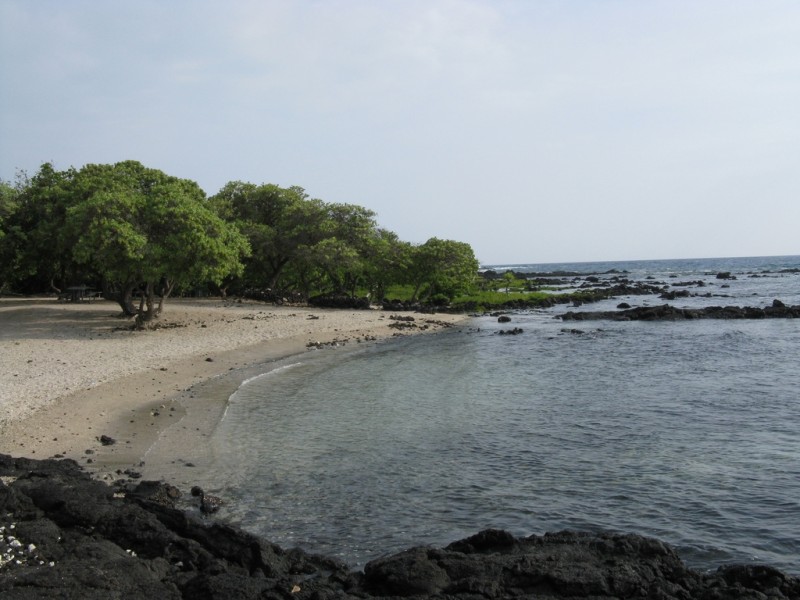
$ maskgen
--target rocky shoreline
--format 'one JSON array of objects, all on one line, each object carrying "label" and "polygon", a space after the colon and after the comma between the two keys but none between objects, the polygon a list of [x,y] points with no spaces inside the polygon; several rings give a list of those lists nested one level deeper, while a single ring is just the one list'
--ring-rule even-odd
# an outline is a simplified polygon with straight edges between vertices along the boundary
[{"label": "rocky shoreline", "polygon": [[441,549],[418,547],[368,563],[363,571],[355,572],[337,560],[280,547],[193,511],[180,510],[175,503],[181,491],[160,482],[130,482],[112,487],[93,479],[72,460],[33,460],[0,454],[0,597],[9,600],[35,598],[217,599],[328,598],[431,598],[484,599],[521,597],[589,599],[636,598],[725,600],[743,598],[800,599],[800,580],[765,565],[727,566],[708,574],[687,568],[673,549],[657,540],[634,535],[563,532],[517,539],[505,531],[486,530]]},{"label": "rocky shoreline", "polygon": [[787,306],[778,300],[774,300],[772,305],[764,307],[714,306],[702,308],[677,308],[667,304],[656,306],[647,306],[631,308],[618,307],[618,311],[584,311],[576,312],[570,311],[559,316],[563,321],[606,320],[626,321],[639,320],[653,321],[703,319],[753,319],[800,318],[800,306]]}]

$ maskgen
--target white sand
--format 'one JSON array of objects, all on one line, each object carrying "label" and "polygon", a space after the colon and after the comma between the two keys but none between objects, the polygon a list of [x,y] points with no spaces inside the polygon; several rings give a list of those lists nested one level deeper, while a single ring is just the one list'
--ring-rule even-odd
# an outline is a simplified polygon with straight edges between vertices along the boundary
[{"label": "white sand", "polygon": [[[238,368],[306,351],[308,343],[354,342],[397,335],[389,315],[381,311],[329,310],[210,300],[171,300],[165,306],[161,330],[146,332],[131,331],[116,304],[107,301],[63,305],[51,299],[4,300],[0,300],[0,453],[45,458],[58,454],[86,462],[101,468],[138,463],[166,428],[175,431],[174,424],[181,420],[184,430],[209,435],[224,408],[224,401],[217,398],[198,409],[186,397],[176,400],[178,394],[196,384]],[[414,332],[438,330],[442,322],[457,323],[466,317],[448,314],[416,315]],[[102,434],[120,439],[118,445],[102,447],[96,439]],[[180,436],[181,445],[193,442]],[[187,412],[193,419],[187,427]]]}]

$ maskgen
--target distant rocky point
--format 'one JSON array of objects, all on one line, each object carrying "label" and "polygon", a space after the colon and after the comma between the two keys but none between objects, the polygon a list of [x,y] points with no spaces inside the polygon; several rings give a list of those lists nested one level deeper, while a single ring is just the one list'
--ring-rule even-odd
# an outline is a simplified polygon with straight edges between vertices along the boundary
[{"label": "distant rocky point", "polygon": [[637,307],[614,311],[592,311],[568,312],[559,316],[563,320],[599,320],[603,319],[620,321],[639,320],[655,321],[660,320],[713,319],[755,319],[778,318],[800,318],[800,305],[792,306],[787,306],[779,300],[774,300],[772,306],[762,307],[715,306],[700,308],[677,308],[667,304],[656,306]]}]

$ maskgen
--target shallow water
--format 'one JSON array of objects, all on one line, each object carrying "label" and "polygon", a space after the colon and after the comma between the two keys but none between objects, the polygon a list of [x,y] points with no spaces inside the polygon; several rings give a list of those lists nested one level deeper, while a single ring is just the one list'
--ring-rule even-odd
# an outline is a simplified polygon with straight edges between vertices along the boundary
[{"label": "shallow water", "polygon": [[[565,529],[626,531],[655,536],[675,546],[690,565],[710,569],[726,562],[766,562],[796,575],[800,571],[800,324],[797,320],[649,322],[582,322],[577,334],[546,310],[513,315],[511,325],[525,329],[521,336],[499,336],[495,317],[477,318],[461,330],[353,348],[312,352],[270,366],[275,369],[241,386],[213,438],[216,461],[206,478],[229,502],[226,515],[246,528],[280,544],[337,556],[356,567],[375,557],[417,544],[445,544],[487,527],[505,528],[518,535]],[[728,297],[680,299],[673,305],[771,303],[773,296],[800,305],[800,275],[787,274],[758,278],[740,277],[726,288],[699,268],[680,264],[688,278],[706,277],[708,290]],[[631,297],[630,304],[662,304],[656,297]],[[666,263],[656,275],[675,272],[676,263]],[[654,272],[646,269],[635,272],[638,278]]]}]

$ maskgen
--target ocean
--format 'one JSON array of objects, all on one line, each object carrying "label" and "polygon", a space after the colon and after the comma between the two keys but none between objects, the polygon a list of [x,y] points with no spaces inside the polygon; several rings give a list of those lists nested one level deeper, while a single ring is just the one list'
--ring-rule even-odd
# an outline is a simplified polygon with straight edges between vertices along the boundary
[{"label": "ocean", "polygon": [[[338,557],[357,569],[372,559],[416,545],[444,545],[485,528],[502,528],[520,536],[563,530],[630,532],[655,537],[672,545],[689,565],[705,571],[729,563],[766,563],[800,576],[800,320],[583,321],[565,323],[555,317],[565,310],[611,310],[623,300],[634,306],[667,304],[656,296],[630,296],[587,305],[514,312],[506,325],[491,316],[476,316],[459,328],[432,335],[411,336],[365,345],[315,351],[269,364],[234,393],[212,440],[215,461],[206,476],[209,490],[227,499],[225,518],[278,544]],[[800,256],[781,257],[548,264],[497,265],[488,268],[533,272],[615,273],[596,275],[601,279],[622,274],[634,281],[662,282],[696,295],[667,302],[677,307],[766,306],[778,299],[789,305],[800,304]],[[524,330],[521,335],[497,335],[512,326]],[[736,279],[718,280],[716,273],[730,271]]]}]

